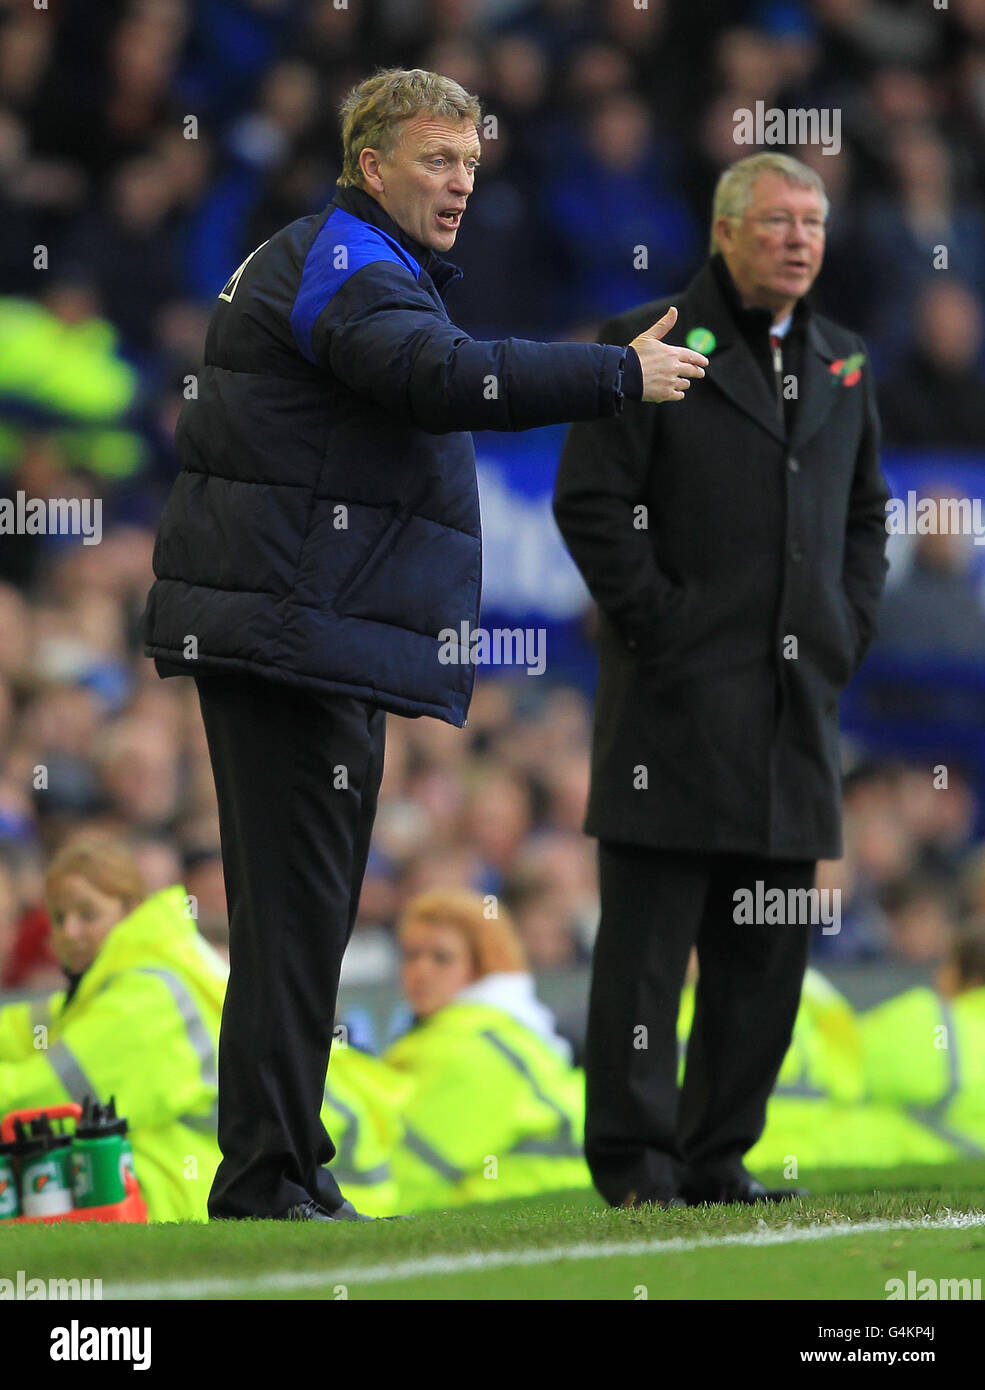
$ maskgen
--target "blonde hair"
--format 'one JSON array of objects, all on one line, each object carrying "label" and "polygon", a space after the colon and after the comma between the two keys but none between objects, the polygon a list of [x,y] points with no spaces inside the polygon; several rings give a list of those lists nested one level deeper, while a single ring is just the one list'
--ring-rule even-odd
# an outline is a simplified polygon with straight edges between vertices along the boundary
[{"label": "blonde hair", "polygon": [[450,78],[420,69],[382,69],[350,90],[340,108],[343,151],[343,168],[337,183],[344,186],[363,186],[363,179],[359,164],[360,153],[366,148],[378,149],[387,160],[393,159],[399,140],[401,123],[423,112],[450,120],[470,120],[478,127],[482,118],[479,100]]},{"label": "blonde hair", "polygon": [[419,894],[407,903],[398,921],[397,934],[401,940],[412,923],[452,927],[466,940],[470,953],[474,972],[478,978],[497,972],[522,972],[528,969],[526,954],[510,914],[501,904],[497,904],[497,917],[486,917],[486,899],[477,893],[462,889],[438,889]]},{"label": "blonde hair", "polygon": [[45,892],[49,901],[68,875],[79,875],[104,895],[121,899],[126,915],[147,897],[146,884],[133,851],[123,839],[106,832],[88,831],[70,839],[52,858],[45,875]]},{"label": "blonde hair", "polygon": [[741,218],[751,202],[755,180],[762,174],[773,173],[798,186],[814,188],[821,196],[823,217],[827,219],[829,204],[822,178],[815,170],[791,156],[777,153],[759,153],[740,160],[725,169],[718,179],[713,199],[710,240],[710,254],[715,254],[719,249],[715,227],[720,218]]}]

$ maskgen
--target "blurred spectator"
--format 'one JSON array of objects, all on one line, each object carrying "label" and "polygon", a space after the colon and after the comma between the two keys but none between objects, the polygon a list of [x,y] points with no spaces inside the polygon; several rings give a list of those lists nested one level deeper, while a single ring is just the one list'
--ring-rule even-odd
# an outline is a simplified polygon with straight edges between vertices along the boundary
[{"label": "blurred spectator", "polygon": [[[556,1031],[553,1015],[537,998],[533,978],[509,916],[503,910],[491,914],[478,894],[433,892],[411,900],[397,926],[402,956],[401,979],[415,1025],[387,1050],[383,1061],[416,1083],[404,1109],[408,1140],[394,1155],[394,1170],[406,1208],[413,1211],[590,1185],[581,1147],[584,1118],[584,1080],[569,1064],[572,1048]],[[489,1182],[489,1154],[496,1154],[495,1182]]]},{"label": "blurred spectator", "polygon": [[16,973],[16,964],[14,954],[18,939],[18,928],[17,899],[12,879],[4,866],[0,863],[0,984],[7,985],[11,973]]},{"label": "blurred spectator", "polygon": [[134,837],[131,842],[131,850],[149,895],[183,881],[181,861],[173,845],[166,839],[147,836],[142,838]]},{"label": "blurred spectator", "polygon": [[180,293],[180,277],[170,216],[175,198],[166,163],[159,156],[141,155],[113,170],[105,205],[84,216],[63,252],[67,263],[77,274],[83,269],[93,277],[110,318],[120,329],[126,342],[133,350],[147,350],[152,344],[151,325],[160,306]]},{"label": "blurred spectator", "polygon": [[[880,249],[880,305],[876,315],[875,332],[890,356],[898,358],[907,345],[917,348],[923,345],[922,335],[913,326],[914,304],[920,287],[932,271],[959,277],[980,297],[985,291],[985,216],[979,199],[965,193],[956,153],[929,124],[912,123],[908,125],[894,124],[886,134],[891,171],[895,184],[894,191],[873,199],[870,205],[868,236]],[[951,335],[951,343],[968,333]]]},{"label": "blurred spectator", "polygon": [[105,730],[98,742],[97,761],[101,787],[113,810],[127,827],[157,830],[167,827],[177,808],[179,785],[175,746],[169,731],[164,725],[146,720],[124,719]]},{"label": "blurred spectator", "polygon": [[894,782],[899,815],[916,843],[915,861],[921,869],[942,879],[953,879],[965,859],[972,844],[975,824],[976,802],[967,776],[952,762],[946,769],[946,784],[942,783],[936,768],[901,767]]},{"label": "blurred spectator", "polygon": [[841,861],[818,861],[816,887],[838,892],[839,913],[838,932],[814,931],[812,949],[818,959],[866,960],[884,956],[888,948],[889,923],[881,901],[885,887],[907,873],[916,851],[915,843],[896,806],[893,768],[881,763],[859,767],[844,783],[844,852]]},{"label": "blurred spectator", "polygon": [[572,930],[571,920],[563,895],[547,891],[541,891],[518,897],[516,904],[516,925],[531,967],[535,971],[554,971],[575,968],[589,964],[590,956]]},{"label": "blurred spectator", "polygon": [[646,105],[634,95],[616,92],[604,96],[587,116],[575,167],[564,171],[548,185],[548,208],[557,240],[564,253],[571,277],[563,302],[569,322],[591,321],[678,288],[696,259],[700,238],[687,206],[675,192],[666,154],[660,149]]},{"label": "blurred spectator", "polygon": [[464,838],[484,860],[492,880],[498,885],[531,825],[531,813],[529,793],[523,781],[515,775],[495,767],[481,770],[470,789],[465,807]]},{"label": "blurred spectator", "polygon": [[929,877],[916,874],[888,885],[883,895],[889,922],[889,940],[890,956],[909,963],[931,966],[940,965],[950,949],[954,932],[954,912],[947,889],[942,883]]},{"label": "blurred spectator", "polygon": [[985,1143],[985,928],[979,920],[954,939],[933,984],[908,990],[867,1011],[860,1019],[867,1096],[874,1100],[905,1107],[906,1112],[955,1147],[954,1157],[980,1157]]},{"label": "blurred spectator", "polygon": [[[898,653],[946,655],[952,657],[980,658],[985,650],[985,611],[970,577],[969,568],[973,542],[969,536],[942,530],[916,536],[910,567],[900,582],[886,591],[879,617],[877,648]],[[925,495],[939,501],[960,495],[955,491],[938,487],[926,490]]]},{"label": "blurred spectator", "polygon": [[966,285],[950,277],[927,283],[917,303],[916,343],[892,377],[883,384],[879,396],[886,443],[912,448],[942,445],[979,451],[985,443],[985,369],[982,364],[983,316],[981,303]]},{"label": "blurred spectator", "polygon": [[985,920],[985,846],[978,845],[965,859],[959,877],[959,899],[964,920],[977,919]]},{"label": "blurred spectator", "polygon": [[[55,1106],[82,1099],[115,1096],[119,1114],[127,1118],[136,1172],[151,1221],[205,1219],[208,1190],[219,1158],[214,1127],[216,1047],[227,971],[196,933],[186,913],[180,884],[148,896],[133,855],[124,841],[91,833],[66,843],[48,866],[45,885],[54,945],[67,985],[37,1005],[9,1003],[0,1013],[0,1111]],[[44,1046],[38,1046],[37,1027],[44,1027]]]}]

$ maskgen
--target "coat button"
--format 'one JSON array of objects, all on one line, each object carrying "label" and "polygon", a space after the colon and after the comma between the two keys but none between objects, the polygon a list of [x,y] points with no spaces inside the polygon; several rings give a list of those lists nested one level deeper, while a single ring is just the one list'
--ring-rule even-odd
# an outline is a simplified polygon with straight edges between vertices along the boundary
[{"label": "coat button", "polygon": [[792,473],[797,473],[800,469],[800,464],[798,459],[794,457],[788,457],[787,464],[788,470]]},{"label": "coat button", "polygon": [[637,650],[637,642],[635,638],[631,637],[627,639],[627,645],[629,650],[633,651]]},{"label": "coat button", "polygon": [[796,543],[790,546],[790,558],[795,563],[800,563],[804,557],[804,553],[802,547]]}]

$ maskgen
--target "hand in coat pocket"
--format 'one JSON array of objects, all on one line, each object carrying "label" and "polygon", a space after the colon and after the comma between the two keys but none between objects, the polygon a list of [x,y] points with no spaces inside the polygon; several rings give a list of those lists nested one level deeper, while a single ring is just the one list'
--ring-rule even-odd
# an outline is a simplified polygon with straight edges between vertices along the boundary
[{"label": "hand in coat pocket", "polygon": [[814,664],[831,684],[840,690],[849,684],[858,666],[859,634],[857,622],[848,600],[842,592],[835,606],[826,608],[832,615],[825,633],[823,628],[819,630],[815,641],[809,644],[814,656]]},{"label": "hand in coat pocket", "polygon": [[670,594],[652,631],[643,640],[637,639],[635,648],[641,675],[648,683],[663,686],[683,677],[681,655],[687,648],[694,631],[694,618],[698,598],[696,586],[692,583],[674,583]]}]

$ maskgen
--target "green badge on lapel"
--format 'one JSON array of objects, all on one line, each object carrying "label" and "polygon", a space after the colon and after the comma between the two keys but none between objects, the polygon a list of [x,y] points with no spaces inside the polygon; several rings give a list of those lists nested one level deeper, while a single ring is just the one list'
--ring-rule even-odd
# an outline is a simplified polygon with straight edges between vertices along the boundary
[{"label": "green badge on lapel", "polygon": [[709,329],[702,327],[694,327],[687,333],[685,341],[687,346],[693,350],[707,356],[713,352],[717,344],[717,340],[714,334]]}]

